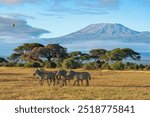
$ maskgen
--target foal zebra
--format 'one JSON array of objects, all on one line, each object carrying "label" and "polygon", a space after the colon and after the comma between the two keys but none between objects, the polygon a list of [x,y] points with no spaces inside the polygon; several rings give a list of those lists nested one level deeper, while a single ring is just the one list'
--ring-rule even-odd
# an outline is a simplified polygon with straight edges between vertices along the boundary
[{"label": "foal zebra", "polygon": [[[53,81],[53,87],[55,84],[55,76],[56,72],[47,71],[42,69],[37,69],[34,73],[33,75],[35,76],[38,75],[39,77],[39,81],[40,85],[42,85],[42,81],[45,80],[47,80],[48,85],[50,85]],[[49,83],[49,81],[50,81],[50,82]]]}]

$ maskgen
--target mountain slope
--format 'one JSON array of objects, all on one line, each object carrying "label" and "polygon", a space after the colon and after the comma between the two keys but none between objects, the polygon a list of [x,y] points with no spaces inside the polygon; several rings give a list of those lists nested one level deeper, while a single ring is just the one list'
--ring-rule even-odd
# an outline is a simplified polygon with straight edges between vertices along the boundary
[{"label": "mountain slope", "polygon": [[150,32],[141,32],[135,31],[120,24],[102,23],[98,24],[92,24],[76,32],[72,33],[71,34],[56,38],[51,39],[48,41],[55,43],[70,43],[82,41],[102,40],[112,40],[116,41],[131,42],[142,42],[142,41],[146,42],[150,42]]}]

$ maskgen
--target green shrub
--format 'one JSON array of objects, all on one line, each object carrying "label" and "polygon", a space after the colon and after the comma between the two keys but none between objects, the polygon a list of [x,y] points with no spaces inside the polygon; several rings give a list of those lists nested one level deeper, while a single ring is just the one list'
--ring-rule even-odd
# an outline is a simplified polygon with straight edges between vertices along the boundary
[{"label": "green shrub", "polygon": [[143,64],[140,64],[139,67],[139,69],[143,70],[145,67]]},{"label": "green shrub", "polygon": [[133,65],[129,65],[129,69],[138,70],[139,69],[139,65],[135,64],[131,64]]},{"label": "green shrub", "polygon": [[0,63],[0,67],[4,66],[4,64],[2,63]]},{"label": "green shrub", "polygon": [[110,65],[108,63],[104,63],[101,68],[101,69],[105,69],[110,70]]},{"label": "green shrub", "polygon": [[17,62],[16,67],[23,67],[25,65],[22,63],[18,63]]},{"label": "green shrub", "polygon": [[1,57],[0,58],[0,63],[8,63],[8,62],[5,58]]},{"label": "green shrub", "polygon": [[70,58],[65,60],[64,60],[62,65],[64,68],[71,69],[81,68],[81,64],[76,60],[72,58]]},{"label": "green shrub", "polygon": [[131,70],[129,69],[134,70],[143,69],[143,65],[142,64],[140,65],[133,63],[127,62],[125,65],[125,69]]},{"label": "green shrub", "polygon": [[94,68],[93,64],[89,63],[83,65],[83,69],[88,70],[93,70]]},{"label": "green shrub", "polygon": [[100,67],[100,65],[99,64],[95,62],[90,62],[92,63],[87,63],[83,65],[83,69],[88,70],[92,70],[101,68]]},{"label": "green shrub", "polygon": [[24,64],[24,67],[41,67],[39,63],[32,62],[28,62]]},{"label": "green shrub", "polygon": [[62,66],[62,62],[56,62],[57,68],[61,68]]},{"label": "green shrub", "polygon": [[125,65],[120,61],[118,61],[110,65],[110,68],[113,70],[123,70]]},{"label": "green shrub", "polygon": [[15,67],[17,65],[15,63],[11,62],[7,63],[4,63],[3,66],[6,67]]},{"label": "green shrub", "polygon": [[56,68],[57,66],[58,65],[54,62],[45,61],[45,67],[48,68]]},{"label": "green shrub", "polygon": [[1,66],[5,66],[9,65],[9,62],[4,58],[0,57],[0,66],[3,67]]},{"label": "green shrub", "polygon": [[150,65],[145,65],[144,71],[145,70],[150,70]]}]

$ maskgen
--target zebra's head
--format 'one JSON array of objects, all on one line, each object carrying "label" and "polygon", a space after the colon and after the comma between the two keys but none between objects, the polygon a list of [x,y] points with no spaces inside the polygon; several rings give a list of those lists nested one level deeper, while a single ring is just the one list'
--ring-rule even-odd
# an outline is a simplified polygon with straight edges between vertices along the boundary
[{"label": "zebra's head", "polygon": [[61,69],[57,71],[56,74],[58,76],[64,76],[68,73],[66,72],[68,71]]},{"label": "zebra's head", "polygon": [[74,76],[76,72],[72,70],[70,70],[67,72],[67,76]]},{"label": "zebra's head", "polygon": [[40,71],[38,67],[33,74],[33,76],[39,75],[41,71]]}]

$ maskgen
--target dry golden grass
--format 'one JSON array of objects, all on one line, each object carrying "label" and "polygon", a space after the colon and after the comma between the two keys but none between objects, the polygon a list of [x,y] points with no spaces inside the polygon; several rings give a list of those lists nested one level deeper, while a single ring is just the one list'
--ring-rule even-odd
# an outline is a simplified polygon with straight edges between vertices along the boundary
[{"label": "dry golden grass", "polygon": [[[0,99],[4,100],[8,99],[12,100],[29,99],[29,100],[34,99],[41,100],[68,99],[92,99],[90,100],[97,99],[95,100],[101,99],[108,100],[112,99],[116,100],[133,99],[137,100],[138,99],[150,99],[150,71],[89,71],[92,77],[92,80],[90,81],[90,85],[89,87],[83,86],[67,86],[63,87],[57,86],[48,86],[46,82],[45,81],[43,86],[39,86],[38,79],[33,78],[33,73],[35,69],[31,68],[11,68],[1,67],[0,70]],[[51,70],[56,70],[54,69],[48,69]],[[77,71],[81,71],[83,70],[79,70]]]}]

